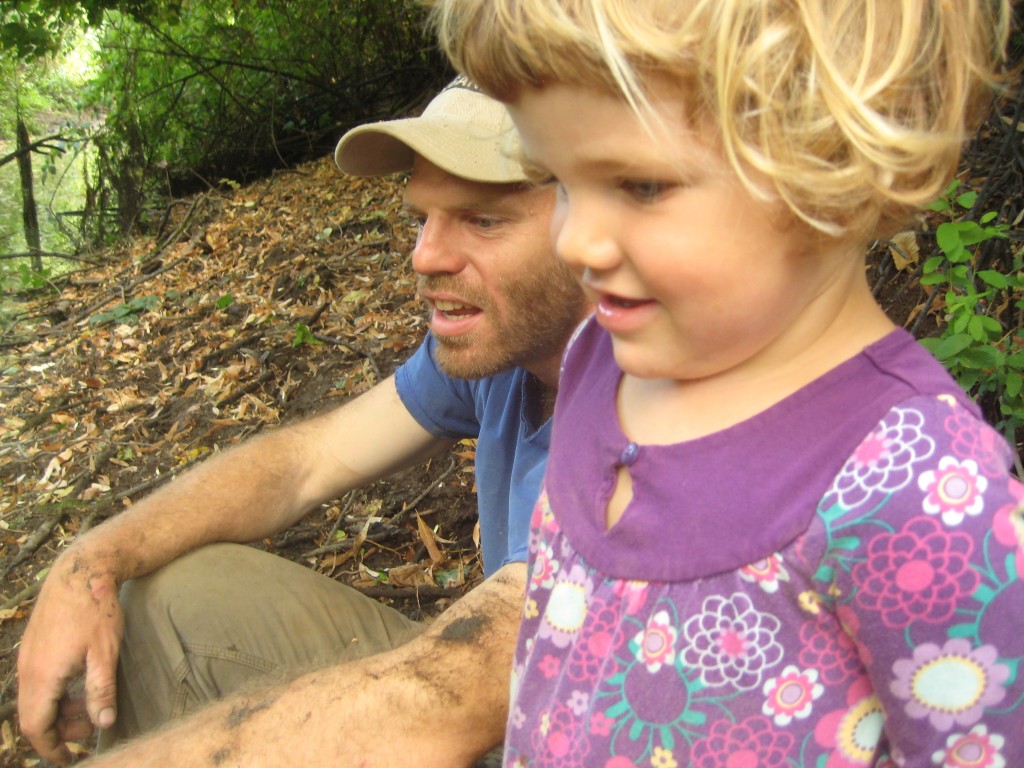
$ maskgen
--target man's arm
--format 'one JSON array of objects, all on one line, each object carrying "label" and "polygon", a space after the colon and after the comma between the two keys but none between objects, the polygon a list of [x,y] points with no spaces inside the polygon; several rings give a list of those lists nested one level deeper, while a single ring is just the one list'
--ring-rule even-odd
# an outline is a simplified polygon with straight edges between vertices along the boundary
[{"label": "man's arm", "polygon": [[502,739],[508,708],[509,676],[527,576],[524,563],[508,564],[440,616],[423,635],[394,650],[358,661],[320,670],[280,686],[223,700],[173,725],[86,763],[92,768],[156,768],[160,766],[275,768],[284,765],[325,765],[366,768],[414,764],[420,768],[468,766]]},{"label": "man's arm", "polygon": [[[84,737],[91,729],[90,722],[107,728],[115,717],[115,675],[123,622],[117,591],[126,580],[142,576],[200,545],[217,541],[248,542],[270,535],[297,521],[317,504],[425,458],[445,445],[419,425],[399,400],[392,376],[349,404],[308,421],[271,431],[207,461],[80,538],[55,562],[41,591],[23,637],[19,657],[19,712],[21,729],[44,758],[63,763],[71,758],[63,742]],[[66,698],[68,683],[85,671],[85,702]]]}]

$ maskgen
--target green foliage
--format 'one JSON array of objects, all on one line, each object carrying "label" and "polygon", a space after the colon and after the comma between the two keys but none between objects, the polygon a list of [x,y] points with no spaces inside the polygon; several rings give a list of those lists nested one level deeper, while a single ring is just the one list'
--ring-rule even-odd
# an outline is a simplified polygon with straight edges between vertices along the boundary
[{"label": "green foliage", "polygon": [[176,13],[180,5],[180,0],[16,0],[0,4],[0,49],[13,53],[17,59],[27,60],[52,54],[60,51],[67,36],[79,32],[83,27],[100,25],[105,11],[116,10],[140,18],[168,17]]},{"label": "green foliage", "polygon": [[922,344],[947,366],[967,392],[995,412],[989,415],[1013,443],[1015,433],[1024,423],[1024,330],[1020,324],[1024,306],[1024,263],[1020,254],[1008,251],[1006,258],[984,265],[983,245],[1006,239],[1007,225],[993,223],[997,217],[996,212],[987,212],[976,221],[956,218],[976,204],[976,194],[970,191],[958,194],[961,184],[954,180],[943,197],[929,207],[951,216],[936,229],[936,240],[941,252],[925,261],[921,283],[941,292],[945,307],[945,324],[939,337],[921,339]]},{"label": "green foliage", "polygon": [[97,141],[101,170],[111,201],[119,208],[122,226],[131,226],[146,207],[145,198],[167,191],[166,185],[208,179],[232,186],[291,162],[325,154],[349,125],[406,110],[442,83],[446,72],[423,27],[423,9],[413,0],[270,0],[241,4],[233,0],[182,0],[175,16],[158,23],[144,16],[108,13],[101,40],[102,69],[85,93],[91,105],[106,115],[104,133]]},{"label": "green foliage", "polygon": [[294,336],[291,344],[294,349],[305,344],[312,345],[321,345],[323,342],[315,338],[314,334],[308,326],[302,323],[296,323],[294,327]]},{"label": "green foliage", "polygon": [[11,292],[18,293],[30,293],[44,289],[53,289],[52,281],[53,275],[52,270],[45,266],[40,270],[34,270],[27,259],[5,264],[0,268],[0,289],[5,293]]},{"label": "green foliage", "polygon": [[129,301],[117,305],[110,310],[98,313],[90,317],[90,323],[97,326],[115,322],[123,324],[133,325],[137,324],[141,315],[150,310],[154,309],[160,305],[160,298],[154,295],[146,295],[133,298]]}]

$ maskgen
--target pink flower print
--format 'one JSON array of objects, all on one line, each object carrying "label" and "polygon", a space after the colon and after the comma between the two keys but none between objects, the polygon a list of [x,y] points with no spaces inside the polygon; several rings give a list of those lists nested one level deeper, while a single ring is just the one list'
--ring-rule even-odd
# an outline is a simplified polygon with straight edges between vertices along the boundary
[{"label": "pink flower print", "polygon": [[932,726],[939,731],[948,731],[955,725],[969,727],[979,720],[985,708],[997,704],[1004,698],[1006,691],[1002,684],[1009,678],[1010,669],[997,661],[997,649],[989,644],[972,650],[969,640],[956,638],[947,641],[942,648],[932,643],[926,643],[914,648],[912,658],[898,660],[893,664],[894,680],[889,684],[893,694],[906,701],[905,709],[910,718],[921,719],[927,717]]},{"label": "pink flower print", "polygon": [[770,679],[764,684],[763,691],[766,697],[762,710],[765,715],[772,716],[776,725],[785,727],[794,719],[805,719],[811,714],[813,702],[821,696],[825,687],[818,682],[818,670],[811,669],[802,671],[796,665],[788,665],[778,677]]},{"label": "pink flower print", "polygon": [[1007,449],[1004,442],[997,432],[958,405],[944,421],[945,430],[952,436],[951,449],[956,456],[974,460],[986,477],[995,477],[1003,474],[1007,461]]},{"label": "pink flower print", "polygon": [[618,580],[614,582],[613,589],[614,593],[623,599],[625,607],[625,613],[630,615],[637,613],[643,606],[646,600],[649,584],[648,582],[640,581]]},{"label": "pink flower print", "polygon": [[878,535],[869,542],[866,560],[857,564],[853,570],[853,578],[859,587],[855,600],[860,606],[880,613],[882,621],[887,627],[903,628],[918,620],[928,623],[945,623],[953,616],[959,599],[971,593],[978,584],[979,576],[969,565],[974,543],[968,535],[957,532],[946,532],[935,519],[917,516],[908,521],[899,532]]},{"label": "pink flower print", "polygon": [[550,679],[558,675],[560,670],[560,659],[547,653],[540,661],[537,666],[538,670],[543,674],[545,678]]},{"label": "pink flower print", "polygon": [[572,680],[589,682],[596,678],[604,666],[609,662],[614,664],[613,655],[622,642],[620,615],[617,607],[609,606],[602,598],[594,597],[590,607],[584,625],[567,661],[567,676]]},{"label": "pink flower print", "polygon": [[789,581],[789,575],[783,564],[783,559],[781,553],[775,553],[768,557],[751,564],[739,568],[739,576],[747,582],[756,583],[767,593],[774,594],[778,590],[780,581]]},{"label": "pink flower print", "polygon": [[563,706],[557,705],[542,718],[541,726],[531,735],[531,741],[536,753],[534,760],[530,765],[547,768],[563,768],[585,764],[585,758],[591,748],[581,722],[574,717],[570,710]]},{"label": "pink flower print", "polygon": [[606,761],[603,768],[638,768],[634,762],[623,756],[615,756]]},{"label": "pink flower print", "polygon": [[549,598],[537,631],[538,636],[543,639],[549,639],[556,647],[565,648],[576,638],[586,619],[588,611],[588,603],[592,589],[592,583],[585,569],[578,564],[573,566],[569,573],[557,578],[550,592]]},{"label": "pink flower print", "polygon": [[531,589],[549,589],[553,586],[556,574],[560,567],[559,563],[555,558],[549,541],[540,541],[535,552],[535,558],[531,578]]},{"label": "pink flower print", "polygon": [[988,733],[987,727],[983,724],[977,724],[969,733],[955,733],[947,739],[945,749],[938,750],[932,754],[932,763],[945,768],[1005,768],[1006,762],[1000,752],[1006,740],[1000,735]]},{"label": "pink flower print", "polygon": [[1008,482],[1009,492],[1013,501],[1001,507],[995,514],[993,524],[993,534],[998,542],[1015,550],[1015,568],[1018,578],[1024,580],[1024,485],[1012,479]]},{"label": "pink flower print", "polygon": [[570,695],[567,705],[574,714],[579,717],[585,714],[589,706],[589,692],[578,690],[574,690]]},{"label": "pink flower print", "polygon": [[671,624],[671,620],[667,611],[661,610],[654,614],[650,619],[646,627],[635,636],[633,642],[637,647],[636,656],[638,661],[645,664],[649,672],[656,673],[661,669],[663,664],[673,664],[676,657],[676,643],[678,636],[676,628]]},{"label": "pink flower print", "polygon": [[595,712],[590,719],[590,728],[591,732],[598,736],[608,736],[611,732],[611,730],[615,723],[615,720],[609,717],[603,712]]},{"label": "pink flower print", "polygon": [[977,463],[969,458],[960,463],[953,456],[945,456],[940,461],[937,469],[924,471],[918,478],[918,486],[926,495],[922,505],[925,512],[934,515],[940,515],[944,523],[949,526],[959,525],[966,515],[974,516],[979,514],[984,506],[984,494],[989,481],[984,477],[979,475]]},{"label": "pink flower print", "polygon": [[788,765],[787,756],[793,745],[793,738],[790,734],[775,730],[768,719],[756,714],[739,723],[733,723],[724,718],[715,720],[707,737],[695,742],[690,758],[689,768],[781,768]]},{"label": "pink flower print", "polygon": [[837,503],[849,510],[866,503],[875,494],[889,494],[906,486],[914,476],[913,465],[931,456],[934,449],[934,441],[922,431],[924,417],[918,410],[893,408],[873,432],[864,439],[844,465],[823,503],[825,508]]},{"label": "pink flower print", "polygon": [[779,663],[784,652],[776,638],[781,624],[776,616],[757,611],[746,593],[735,593],[728,597],[712,596],[705,599],[700,613],[688,619],[683,628],[686,644],[683,651],[686,664],[699,670],[703,684],[711,686],[732,685],[741,690],[748,690],[759,687],[764,672]]},{"label": "pink flower print", "polygon": [[865,768],[873,763],[883,731],[884,715],[878,698],[873,692],[868,679],[862,676],[853,682],[846,694],[847,707],[829,712],[817,722],[814,733],[815,742],[831,752],[823,768]]},{"label": "pink flower print", "polygon": [[861,662],[852,639],[843,629],[834,615],[826,611],[822,611],[815,617],[804,622],[800,629],[800,642],[801,646],[798,656],[801,665],[818,669],[824,684],[828,686],[838,685],[855,676],[861,668]]}]

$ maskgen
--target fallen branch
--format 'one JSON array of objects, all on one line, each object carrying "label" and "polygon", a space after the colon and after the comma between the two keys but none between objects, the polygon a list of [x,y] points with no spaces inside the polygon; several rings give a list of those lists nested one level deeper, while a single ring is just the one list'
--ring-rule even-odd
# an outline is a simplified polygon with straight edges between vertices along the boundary
[{"label": "fallen branch", "polygon": [[390,521],[395,526],[405,518],[416,506],[421,501],[434,489],[435,485],[439,484],[456,470],[459,464],[455,458],[452,458],[450,466],[437,477],[432,479],[425,489],[410,502],[397,512],[391,516]]},{"label": "fallen branch", "polygon": [[273,371],[267,370],[254,380],[241,387],[233,391],[216,403],[216,407],[220,408],[231,404],[259,388],[268,381],[272,380],[276,376]]}]

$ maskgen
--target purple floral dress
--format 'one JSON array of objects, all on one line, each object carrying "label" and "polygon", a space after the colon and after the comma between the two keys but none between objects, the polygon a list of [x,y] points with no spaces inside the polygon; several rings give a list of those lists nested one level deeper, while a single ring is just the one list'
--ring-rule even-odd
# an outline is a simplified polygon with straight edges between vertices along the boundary
[{"label": "purple floral dress", "polygon": [[[566,358],[545,488],[533,516],[529,584],[515,661],[505,766],[631,768],[839,768],[909,766],[956,768],[1024,768],[1024,488],[1008,474],[1009,450],[934,360],[905,333],[897,331],[772,409],[722,433],[672,447],[629,444],[613,415],[618,376],[605,335],[591,323],[575,341]],[[604,515],[617,467],[629,464],[635,494],[619,523],[606,531]]]}]

